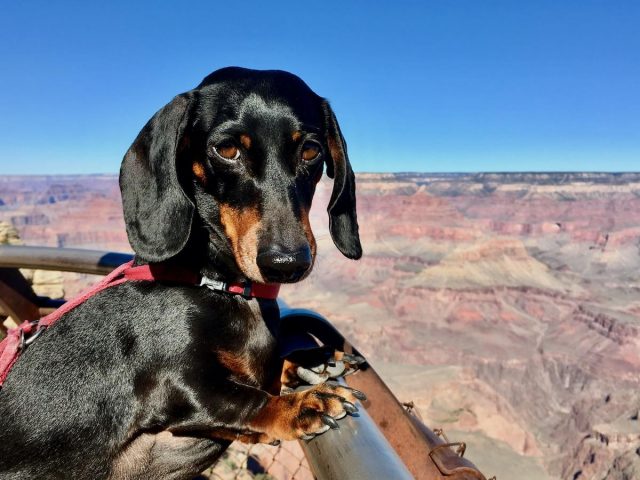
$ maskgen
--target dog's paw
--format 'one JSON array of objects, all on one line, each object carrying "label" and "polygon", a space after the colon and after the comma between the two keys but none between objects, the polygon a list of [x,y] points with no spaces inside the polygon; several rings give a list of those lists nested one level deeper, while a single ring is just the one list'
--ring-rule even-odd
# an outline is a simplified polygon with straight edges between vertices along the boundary
[{"label": "dog's paw", "polygon": [[335,351],[332,358],[323,363],[313,366],[304,366],[286,361],[285,364],[281,381],[283,392],[289,392],[302,385],[316,385],[321,384],[331,379],[335,379],[356,373],[365,360],[362,356],[347,353],[339,351]]},{"label": "dog's paw", "polygon": [[289,394],[282,397],[291,407],[290,414],[293,414],[291,418],[291,426],[295,438],[307,440],[328,430],[339,428],[338,420],[344,417],[348,414],[352,415],[358,413],[358,408],[355,404],[357,400],[365,400],[366,396],[360,391],[332,383],[324,383],[305,391]]},{"label": "dog's paw", "polygon": [[365,400],[366,396],[362,392],[334,383],[324,383],[307,390],[270,398],[269,402],[252,423],[252,428],[262,431],[271,439],[288,440],[301,439],[308,440],[331,429],[339,428],[338,420],[349,414],[355,414],[359,411],[355,404],[359,400]]}]

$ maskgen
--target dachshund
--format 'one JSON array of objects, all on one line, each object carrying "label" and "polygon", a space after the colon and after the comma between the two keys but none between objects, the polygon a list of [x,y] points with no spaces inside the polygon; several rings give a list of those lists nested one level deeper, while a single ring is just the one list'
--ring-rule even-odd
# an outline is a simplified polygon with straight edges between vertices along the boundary
[{"label": "dachshund", "polygon": [[[63,316],[24,351],[0,391],[0,479],[189,479],[213,464],[233,440],[253,443],[308,438],[337,426],[336,420],[355,411],[354,403],[365,395],[335,382],[322,383],[303,391],[284,389],[280,379],[289,377],[295,365],[284,366],[279,352],[279,309],[276,300],[250,294],[253,287],[301,281],[312,271],[317,247],[308,219],[312,198],[324,170],[334,180],[328,210],[330,233],[335,246],[350,260],[362,257],[356,211],[355,180],[338,122],[327,100],[317,95],[298,76],[279,70],[262,71],[231,67],[212,72],[194,89],[175,97],[149,120],[126,153],[119,173],[126,230],[138,266],[161,265],[165,271],[194,272],[202,282],[186,283],[172,279],[128,281],[99,292]],[[244,285],[241,295],[232,293],[225,285]]]}]

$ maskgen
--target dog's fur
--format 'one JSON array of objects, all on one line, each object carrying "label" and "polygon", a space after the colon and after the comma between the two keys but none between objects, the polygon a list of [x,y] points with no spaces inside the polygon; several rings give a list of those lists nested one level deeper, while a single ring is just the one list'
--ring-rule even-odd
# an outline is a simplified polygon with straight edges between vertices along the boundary
[{"label": "dog's fur", "polygon": [[[210,465],[234,439],[257,443],[296,438],[323,430],[322,414],[338,417],[344,413],[344,399],[355,401],[352,390],[324,384],[305,392],[279,396],[282,364],[277,351],[277,302],[216,292],[203,287],[157,282],[131,281],[96,294],[43,333],[21,356],[0,392],[0,479],[62,478],[188,479]],[[207,76],[198,87],[177,97],[155,114],[139,134],[123,160],[120,179],[127,232],[138,263],[165,262],[229,282],[292,282],[310,273],[315,255],[315,242],[307,219],[313,195],[325,165],[335,184],[328,209],[332,239],[341,252],[350,259],[361,257],[356,214],[354,177],[339,126],[327,101],[313,93],[300,78],[285,72],[226,68]]]}]

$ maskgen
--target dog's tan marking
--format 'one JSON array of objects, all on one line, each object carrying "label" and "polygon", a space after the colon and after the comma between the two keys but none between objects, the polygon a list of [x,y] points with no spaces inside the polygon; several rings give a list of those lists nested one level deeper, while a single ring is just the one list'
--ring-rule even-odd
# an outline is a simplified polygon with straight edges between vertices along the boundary
[{"label": "dog's tan marking", "polygon": [[322,384],[302,392],[270,397],[266,404],[248,424],[252,431],[265,433],[269,438],[281,440],[292,440],[317,431],[323,426],[321,418],[322,413],[335,417],[345,410],[342,404],[343,399],[355,403],[356,399],[349,389],[338,386],[334,386],[327,384]]},{"label": "dog's tan marking", "polygon": [[240,141],[244,148],[248,150],[251,148],[252,140],[250,136],[245,134],[241,134],[243,135],[240,135]]},{"label": "dog's tan marking", "polygon": [[253,430],[263,432],[273,438],[281,440],[293,440],[305,433],[298,431],[295,420],[303,408],[303,402],[306,398],[306,407],[315,410],[322,411],[322,404],[319,399],[305,393],[296,393],[280,396],[272,396],[263,408],[252,420],[248,426]]},{"label": "dog's tan marking", "polygon": [[231,372],[237,376],[252,382],[258,382],[255,376],[248,357],[244,355],[239,355],[228,351],[220,350],[216,352],[216,354],[218,359],[221,364]]},{"label": "dog's tan marking", "polygon": [[202,183],[206,185],[207,181],[206,173],[205,168],[202,164],[198,162],[194,162],[192,166],[192,170],[194,174],[201,182]]},{"label": "dog's tan marking", "polygon": [[236,262],[244,274],[250,279],[262,283],[266,283],[256,262],[257,257],[258,237],[258,233],[261,227],[261,218],[257,208],[238,209],[226,204],[220,204],[220,220],[230,241]]},{"label": "dog's tan marking", "polygon": [[313,234],[309,218],[309,210],[301,207],[301,220],[303,229],[311,250],[312,265],[305,274],[304,278],[311,272],[316,256],[317,247],[315,238]]},{"label": "dog's tan marking", "polygon": [[301,382],[297,374],[298,365],[290,361],[285,359],[283,365],[280,379],[280,385],[284,387],[293,389],[300,385]]},{"label": "dog's tan marking", "polygon": [[294,142],[298,142],[302,136],[302,132],[300,131],[294,131],[292,134],[292,138]]}]

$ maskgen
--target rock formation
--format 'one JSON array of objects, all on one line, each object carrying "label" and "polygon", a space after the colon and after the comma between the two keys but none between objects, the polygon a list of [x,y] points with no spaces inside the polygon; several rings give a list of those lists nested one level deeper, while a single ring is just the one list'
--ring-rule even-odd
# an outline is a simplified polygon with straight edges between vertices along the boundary
[{"label": "rock formation", "polygon": [[[319,252],[314,272],[302,283],[282,287],[283,298],[291,305],[315,309],[332,320],[373,363],[402,400],[413,400],[428,425],[445,429],[451,438],[468,442],[468,455],[489,477],[529,479],[629,479],[639,477],[640,442],[640,174],[407,174],[358,174],[358,212],[365,255],[358,263],[346,260],[334,249],[328,232],[326,207],[331,191],[331,181],[321,181],[311,214]],[[0,219],[12,223],[26,243],[122,250],[128,250],[115,176],[69,176],[61,177],[0,177]],[[66,284],[71,291],[90,280],[79,276]]]}]

